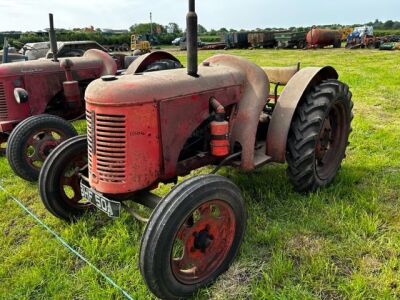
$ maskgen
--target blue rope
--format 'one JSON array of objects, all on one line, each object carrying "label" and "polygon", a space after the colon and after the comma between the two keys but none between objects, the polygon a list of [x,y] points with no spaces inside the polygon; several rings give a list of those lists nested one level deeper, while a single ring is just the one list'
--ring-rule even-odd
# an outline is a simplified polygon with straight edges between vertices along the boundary
[{"label": "blue rope", "polygon": [[86,263],[88,265],[99,274],[110,284],[115,288],[121,292],[126,298],[130,300],[134,300],[126,291],[115,283],[112,279],[99,269],[81,254],[77,251],[71,246],[61,237],[37,216],[18,199],[9,193],[7,191],[0,183],[0,189],[9,197],[13,200],[29,215],[38,223],[43,227],[57,240],[66,248],[76,256]]}]

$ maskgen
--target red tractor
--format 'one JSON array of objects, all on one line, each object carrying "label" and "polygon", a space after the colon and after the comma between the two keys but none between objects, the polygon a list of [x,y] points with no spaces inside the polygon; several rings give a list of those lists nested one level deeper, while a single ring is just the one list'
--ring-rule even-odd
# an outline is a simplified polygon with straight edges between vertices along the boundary
[{"label": "red tractor", "polygon": [[12,63],[0,65],[0,149],[3,154],[7,151],[7,157],[11,167],[16,174],[27,181],[36,181],[44,161],[50,152],[63,141],[78,134],[69,121],[85,117],[84,95],[85,89],[91,81],[107,75],[116,75],[123,61],[130,63],[134,60],[129,71],[134,72],[143,72],[143,66],[150,70],[155,67],[153,59],[172,61],[172,67],[181,67],[179,61],[168,53],[162,52],[143,57],[112,56],[104,51],[93,49],[86,51],[82,57],[58,58],[52,15],[50,15],[53,60],[48,59],[24,62]]},{"label": "red tractor", "polygon": [[[194,0],[189,0],[189,13],[187,17],[188,47],[188,68],[133,75],[111,76],[91,82],[86,91],[87,135],[73,138],[63,143],[52,152],[44,164],[39,178],[40,194],[45,206],[54,216],[69,221],[73,220],[96,208],[113,217],[119,217],[122,206],[147,225],[141,242],[140,269],[148,287],[157,297],[171,299],[190,297],[198,289],[211,283],[228,268],[237,254],[245,232],[246,222],[245,205],[239,189],[232,181],[215,174],[222,166],[230,166],[245,171],[251,171],[272,162],[288,163],[288,176],[297,191],[303,192],[312,191],[332,183],[344,158],[351,128],[352,114],[352,96],[347,85],[339,81],[337,72],[331,67],[302,69],[289,79],[277,102],[269,101],[269,78],[260,67],[242,58],[229,55],[216,55],[197,65],[197,19]],[[178,176],[186,176],[193,170],[210,165],[216,166],[212,174],[191,177],[176,186],[162,199],[151,192],[161,183],[177,183]],[[149,220],[145,219],[126,204],[129,199],[154,209]],[[277,68],[274,73],[277,82],[285,82],[285,72]]]}]

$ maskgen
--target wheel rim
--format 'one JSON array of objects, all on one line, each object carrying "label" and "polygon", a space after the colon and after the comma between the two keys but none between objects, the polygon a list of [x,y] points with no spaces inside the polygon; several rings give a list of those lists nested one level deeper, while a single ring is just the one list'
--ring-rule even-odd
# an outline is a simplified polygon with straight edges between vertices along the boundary
[{"label": "wheel rim", "polygon": [[235,230],[236,222],[234,213],[230,205],[223,201],[219,200],[212,200],[201,205],[195,209],[180,227],[174,240],[171,258],[171,265],[173,273],[177,280],[185,284],[195,284],[204,281],[209,277],[220,267],[227,255],[232,245],[235,235]]},{"label": "wheel rim", "polygon": [[60,144],[67,139],[64,133],[57,129],[42,129],[31,134],[28,139],[25,145],[24,150],[26,161],[32,168],[36,169],[40,169],[50,152]]},{"label": "wheel rim", "polygon": [[8,136],[5,134],[0,133],[0,155],[5,155],[6,151],[7,145]]},{"label": "wheel rim", "polygon": [[318,139],[316,147],[316,171],[318,176],[321,180],[325,180],[335,173],[343,157],[343,152],[346,146],[347,136],[346,114],[344,106],[341,102],[336,102],[332,107],[324,121]]},{"label": "wheel rim", "polygon": [[91,207],[91,203],[83,199],[81,193],[80,185],[81,175],[88,176],[88,169],[87,154],[85,150],[74,157],[74,158],[69,160],[66,166],[62,170],[60,177],[60,194],[61,198],[71,206],[78,209],[85,209]]}]

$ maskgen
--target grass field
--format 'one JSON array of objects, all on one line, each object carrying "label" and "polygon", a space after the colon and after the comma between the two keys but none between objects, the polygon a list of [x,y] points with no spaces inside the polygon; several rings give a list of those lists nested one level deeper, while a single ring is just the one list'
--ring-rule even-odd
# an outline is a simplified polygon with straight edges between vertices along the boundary
[{"label": "grass field", "polygon": [[[400,133],[400,54],[396,52],[330,50],[314,51],[288,51],[259,50],[255,51],[230,51],[229,53],[245,57],[262,66],[287,66],[301,61],[303,66],[316,66],[331,65],[337,68],[341,80],[349,84],[353,93],[355,116],[348,154],[338,177],[330,187],[309,195],[299,195],[292,190],[285,173],[285,166],[269,165],[248,175],[229,169],[220,171],[239,186],[246,201],[249,215],[247,232],[239,256],[229,271],[212,286],[199,292],[197,299],[398,299],[400,295]],[[121,294],[80,260],[71,254],[21,210],[10,198],[0,191],[0,299],[122,299]],[[71,226],[51,216],[44,208],[38,196],[36,184],[29,184],[15,177],[4,158],[0,158],[1,183],[9,192],[18,197],[66,240],[137,299],[152,299],[142,279],[138,267],[138,255],[140,240],[144,226],[125,213],[119,220],[111,220],[101,213],[88,216]],[[200,54],[202,60],[215,53],[207,51]],[[164,193],[170,188],[164,185],[159,192]],[[81,121],[77,126],[84,131],[84,125]],[[177,54],[185,61],[182,53]]]}]

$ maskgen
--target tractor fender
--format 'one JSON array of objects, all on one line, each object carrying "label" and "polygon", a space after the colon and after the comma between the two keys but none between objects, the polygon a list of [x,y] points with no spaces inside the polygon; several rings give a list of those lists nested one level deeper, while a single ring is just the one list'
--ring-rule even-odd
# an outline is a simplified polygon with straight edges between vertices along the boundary
[{"label": "tractor fender", "polygon": [[237,142],[241,145],[242,149],[241,162],[240,168],[246,171],[253,170],[255,166],[254,160],[256,137],[260,116],[267,102],[270,87],[268,78],[264,70],[255,64],[243,58],[229,55],[217,55],[206,60],[212,65],[223,65],[238,69],[245,75],[245,81],[243,85],[243,91],[240,102],[238,104],[236,116],[232,119],[230,139],[232,145]]},{"label": "tractor fender", "polygon": [[117,72],[117,65],[113,58],[107,53],[103,51],[96,49],[89,49],[84,53],[83,58],[100,60],[102,62],[103,66],[102,70],[101,71],[101,76],[108,75],[115,75]]},{"label": "tractor fender", "polygon": [[289,132],[293,117],[297,108],[303,97],[311,87],[327,79],[338,79],[338,74],[334,68],[329,66],[320,68],[316,67],[309,67],[301,70],[293,76],[284,89],[274,110],[268,131],[266,145],[266,154],[271,157],[274,162],[284,163],[286,159],[286,149]]},{"label": "tractor fender", "polygon": [[130,65],[126,71],[125,74],[137,74],[141,73],[145,71],[147,66],[151,65],[151,64],[160,60],[166,60],[166,59],[175,61],[179,63],[181,62],[176,58],[176,57],[169,53],[164,51],[156,51],[141,56],[138,58],[132,63]]}]

